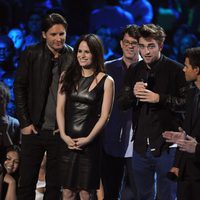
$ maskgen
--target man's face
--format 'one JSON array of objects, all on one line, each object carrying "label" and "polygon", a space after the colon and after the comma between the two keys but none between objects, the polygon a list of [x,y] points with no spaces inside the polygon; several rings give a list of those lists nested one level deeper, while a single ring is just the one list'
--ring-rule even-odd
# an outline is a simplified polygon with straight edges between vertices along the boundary
[{"label": "man's face", "polygon": [[123,56],[128,59],[131,59],[139,54],[139,50],[138,43],[136,39],[130,36],[128,36],[130,35],[126,33],[124,36],[123,40],[120,41],[120,45],[123,52]]},{"label": "man's face", "polygon": [[189,61],[189,59],[187,56],[185,59],[185,63],[184,63],[185,65],[183,69],[183,70],[185,74],[186,81],[195,81],[197,78],[199,72],[199,68],[192,68],[192,66]]},{"label": "man's face", "polygon": [[21,45],[22,47],[24,41],[24,37],[23,32],[19,29],[12,29],[8,34],[8,35],[12,40],[14,44],[14,47],[17,49],[21,48]]},{"label": "man's face", "polygon": [[42,35],[45,40],[46,38],[46,43],[52,52],[57,52],[61,50],[64,46],[66,39],[66,32],[65,27],[61,24],[57,24],[53,25],[47,32],[42,32]]},{"label": "man's face", "polygon": [[31,32],[35,32],[40,31],[41,27],[41,21],[42,21],[41,17],[37,14],[32,14],[29,19],[28,23],[28,27]]},{"label": "man's face", "polygon": [[143,58],[145,63],[150,64],[159,59],[160,57],[161,52],[162,48],[162,45],[159,45],[157,41],[155,39],[151,38],[146,38],[140,37],[139,40],[139,47],[140,53],[142,57]]},{"label": "man's face", "polygon": [[12,53],[12,51],[7,43],[3,41],[0,41],[0,63],[3,63],[7,61],[10,57]]}]

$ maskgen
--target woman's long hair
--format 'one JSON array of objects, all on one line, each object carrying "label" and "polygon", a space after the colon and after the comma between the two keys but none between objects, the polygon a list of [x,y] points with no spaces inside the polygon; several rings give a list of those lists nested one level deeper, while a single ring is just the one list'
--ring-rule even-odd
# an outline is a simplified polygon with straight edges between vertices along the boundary
[{"label": "woman's long hair", "polygon": [[97,35],[93,34],[88,34],[80,37],[76,43],[74,48],[73,59],[73,63],[63,75],[61,78],[61,81],[60,81],[62,84],[61,92],[66,92],[67,96],[70,94],[73,89],[76,89],[76,87],[81,77],[82,73],[82,68],[79,64],[77,57],[78,49],[81,42],[84,41],[86,42],[92,55],[92,59],[91,68],[95,69],[94,70],[94,76],[95,76],[100,72],[105,72],[104,64],[104,60],[103,55],[104,55],[103,46],[101,41]]}]

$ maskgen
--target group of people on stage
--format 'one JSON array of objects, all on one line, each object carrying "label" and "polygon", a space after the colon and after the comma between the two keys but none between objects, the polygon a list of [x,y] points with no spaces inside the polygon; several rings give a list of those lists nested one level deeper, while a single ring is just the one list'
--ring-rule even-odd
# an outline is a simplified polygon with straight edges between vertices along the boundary
[{"label": "group of people on stage", "polygon": [[[76,43],[73,49],[66,43],[66,38],[68,26],[66,19],[61,15],[56,13],[50,13],[42,20],[42,43],[27,47],[21,55],[14,82],[14,90],[17,121],[10,123],[12,121],[6,113],[6,106],[9,101],[9,95],[5,85],[0,84],[0,143],[1,163],[2,167],[0,188],[2,199],[11,200],[35,200],[35,192],[39,172],[44,155],[46,156],[45,184],[44,199],[49,200],[74,200],[78,198],[82,200],[98,199],[111,200],[123,199],[128,200],[176,200],[197,200],[200,183],[200,106],[199,102],[200,86],[200,47],[187,49],[184,65],[161,54],[166,36],[162,27],[154,24],[132,25],[127,25],[121,33],[120,44],[122,51],[122,57],[104,63],[104,54],[103,45],[99,37],[92,33],[81,36]],[[131,190],[128,196],[125,188],[122,183],[127,179]],[[99,192],[100,184],[103,191],[103,197],[96,196]],[[9,148],[14,144],[20,145],[21,151],[16,146]],[[13,139],[20,136],[17,141]],[[19,177],[15,174],[19,171]]]}]

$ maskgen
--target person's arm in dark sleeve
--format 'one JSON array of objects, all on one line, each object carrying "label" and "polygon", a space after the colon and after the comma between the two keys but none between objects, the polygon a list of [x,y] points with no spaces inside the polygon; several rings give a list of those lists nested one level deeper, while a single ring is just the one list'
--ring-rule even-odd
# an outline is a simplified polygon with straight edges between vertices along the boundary
[{"label": "person's arm in dark sleeve", "polygon": [[128,109],[137,103],[137,100],[133,93],[134,81],[134,76],[135,71],[134,68],[129,68],[131,69],[128,69],[125,75],[122,89],[119,96],[117,98],[118,105],[121,110],[126,110]]},{"label": "person's arm in dark sleeve", "polygon": [[27,126],[31,124],[31,121],[29,116],[28,103],[28,98],[29,79],[29,69],[31,64],[30,59],[31,55],[27,48],[22,54],[20,58],[19,67],[17,70],[15,79],[14,84],[14,93],[15,97],[16,111],[19,122],[20,120],[20,125],[22,128]]}]

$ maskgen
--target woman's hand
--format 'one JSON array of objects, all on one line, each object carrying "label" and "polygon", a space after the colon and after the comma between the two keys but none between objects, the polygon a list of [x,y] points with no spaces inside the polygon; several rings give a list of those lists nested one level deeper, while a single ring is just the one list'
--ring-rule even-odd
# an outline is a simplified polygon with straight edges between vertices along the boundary
[{"label": "woman's hand", "polygon": [[6,174],[4,177],[4,182],[8,184],[8,187],[7,192],[5,198],[5,200],[17,200],[16,189],[17,185],[16,187],[16,182],[14,178],[9,174]]},{"label": "woman's hand", "polygon": [[68,148],[72,150],[82,150],[82,149],[78,147],[76,143],[76,139],[72,139],[70,136],[66,135],[63,137],[62,138],[67,145]]},{"label": "woman's hand", "polygon": [[74,149],[75,145],[75,143],[73,139],[69,136],[66,135],[63,137],[62,138],[67,145],[69,149]]},{"label": "woman's hand", "polygon": [[89,137],[81,137],[79,138],[73,139],[75,143],[76,147],[80,149],[85,146],[90,142],[88,138]]},{"label": "woman's hand", "polygon": [[14,178],[9,174],[6,174],[4,177],[4,182],[8,184],[16,184],[16,182]]}]

